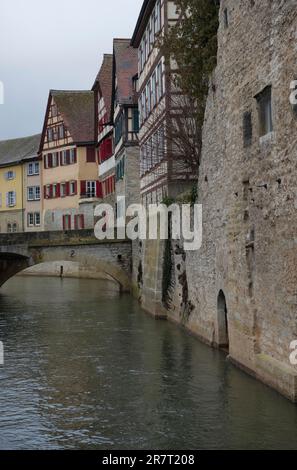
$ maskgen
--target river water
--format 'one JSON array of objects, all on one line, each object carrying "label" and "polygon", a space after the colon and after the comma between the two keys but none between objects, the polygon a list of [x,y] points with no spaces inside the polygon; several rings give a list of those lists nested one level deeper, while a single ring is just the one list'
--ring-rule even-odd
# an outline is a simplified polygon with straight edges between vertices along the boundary
[{"label": "river water", "polygon": [[270,389],[241,372],[227,362],[224,354],[209,348],[169,322],[156,321],[142,311],[137,303],[128,295],[120,296],[113,283],[102,281],[48,278],[18,277],[11,280],[0,290],[0,338],[5,348],[5,363],[0,369],[0,449],[196,449],[297,449],[297,407]]}]

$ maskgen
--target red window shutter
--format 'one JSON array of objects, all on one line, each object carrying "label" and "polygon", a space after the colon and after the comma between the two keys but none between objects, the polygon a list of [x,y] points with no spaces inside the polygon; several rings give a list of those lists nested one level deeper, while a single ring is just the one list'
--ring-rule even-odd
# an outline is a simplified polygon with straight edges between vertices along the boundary
[{"label": "red window shutter", "polygon": [[53,196],[53,185],[50,185],[49,190],[49,198],[52,198]]},{"label": "red window shutter", "polygon": [[81,181],[80,183],[81,189],[80,187],[80,192],[81,196],[85,196],[86,194],[86,181]]},{"label": "red window shutter", "polygon": [[66,217],[67,216],[63,215],[63,230],[66,230]]},{"label": "red window shutter", "polygon": [[106,148],[107,158],[109,158],[112,154],[112,140],[110,139],[109,138],[106,142]]},{"label": "red window shutter", "polygon": [[44,186],[44,199],[48,198],[47,197],[47,188],[48,187]]},{"label": "red window shutter", "polygon": [[66,196],[69,196],[70,194],[70,183],[68,182],[66,182],[65,187],[66,192]]},{"label": "red window shutter", "polygon": [[100,182],[101,181],[96,181],[96,194],[97,198],[102,198],[102,186]]},{"label": "red window shutter", "polygon": [[56,197],[59,198],[61,194],[60,185],[60,183],[58,183],[56,187]]},{"label": "red window shutter", "polygon": [[93,162],[95,162],[96,161],[95,150],[94,148],[89,148],[88,146],[87,151],[87,161],[88,163]]}]

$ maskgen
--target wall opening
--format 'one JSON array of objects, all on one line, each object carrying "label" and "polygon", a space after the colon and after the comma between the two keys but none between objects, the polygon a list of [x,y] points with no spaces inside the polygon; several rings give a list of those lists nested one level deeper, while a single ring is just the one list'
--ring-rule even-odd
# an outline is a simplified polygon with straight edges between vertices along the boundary
[{"label": "wall opening", "polygon": [[229,351],[229,342],[228,319],[228,313],[226,299],[224,292],[221,290],[219,293],[218,298],[218,302],[217,306],[218,310],[218,344],[220,348],[226,351]]}]

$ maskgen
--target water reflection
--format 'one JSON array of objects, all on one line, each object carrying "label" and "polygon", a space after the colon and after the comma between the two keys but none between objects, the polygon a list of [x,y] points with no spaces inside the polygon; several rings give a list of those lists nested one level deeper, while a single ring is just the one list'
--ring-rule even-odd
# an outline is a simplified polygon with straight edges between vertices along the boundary
[{"label": "water reflection", "polygon": [[207,347],[169,323],[155,321],[141,311],[137,303],[130,296],[120,296],[114,284],[106,281],[42,278],[13,278],[0,292],[0,339],[5,343],[5,366],[0,369],[1,388],[0,395],[0,449],[47,448],[112,449],[156,448],[161,449],[280,448],[297,449],[297,407],[226,362],[224,355]]}]

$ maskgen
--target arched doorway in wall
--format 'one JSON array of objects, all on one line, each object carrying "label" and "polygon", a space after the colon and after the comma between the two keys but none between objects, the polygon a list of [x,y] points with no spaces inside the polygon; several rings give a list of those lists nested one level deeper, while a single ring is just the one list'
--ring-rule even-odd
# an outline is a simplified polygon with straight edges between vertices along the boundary
[{"label": "arched doorway in wall", "polygon": [[224,293],[222,290],[219,292],[217,304],[218,316],[218,344],[220,348],[229,351],[229,342],[228,319],[228,312],[226,298]]}]

